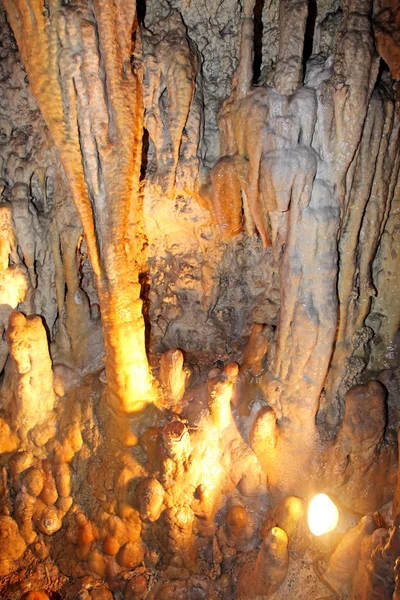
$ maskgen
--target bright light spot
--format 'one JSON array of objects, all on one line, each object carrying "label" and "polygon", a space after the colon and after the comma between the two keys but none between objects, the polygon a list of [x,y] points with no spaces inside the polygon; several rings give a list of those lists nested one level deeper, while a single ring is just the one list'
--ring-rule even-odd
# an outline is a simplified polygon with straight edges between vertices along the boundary
[{"label": "bright light spot", "polygon": [[326,494],[321,493],[314,497],[309,506],[308,513],[308,524],[311,531],[316,537],[332,531],[336,528],[339,518],[339,512],[336,506]]}]

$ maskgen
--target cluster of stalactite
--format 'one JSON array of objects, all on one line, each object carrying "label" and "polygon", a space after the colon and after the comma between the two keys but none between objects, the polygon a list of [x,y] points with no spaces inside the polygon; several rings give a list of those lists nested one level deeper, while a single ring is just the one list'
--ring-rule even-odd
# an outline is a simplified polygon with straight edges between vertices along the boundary
[{"label": "cluster of stalactite", "polygon": [[[306,2],[280,2],[280,40],[273,85],[253,85],[253,20],[254,2],[244,2],[240,57],[235,87],[219,113],[222,157],[211,171],[213,209],[224,235],[233,236],[243,227],[249,235],[257,230],[265,246],[270,246],[279,265],[280,283],[280,309],[275,346],[271,349],[270,370],[261,381],[270,406],[274,409],[278,425],[277,441],[286,447],[288,464],[304,460],[301,471],[314,450],[316,417],[325,435],[334,432],[343,415],[344,396],[368,364],[368,345],[375,332],[366,324],[374,298],[379,292],[373,282],[372,265],[391,210],[396,213],[394,197],[399,171],[400,121],[395,109],[395,90],[389,72],[380,73],[372,27],[370,2],[350,2],[343,3],[343,14],[328,48],[317,49],[306,64],[303,84],[303,49],[308,10]],[[398,326],[397,305],[385,310],[390,314],[381,333],[388,349],[395,338]],[[297,450],[300,439],[304,450],[299,458]]]},{"label": "cluster of stalactite", "polygon": [[[74,2],[23,0],[3,0],[31,86],[48,129],[41,124],[38,157],[24,147],[11,120],[1,119],[0,286],[0,467],[0,576],[6,579],[23,566],[29,552],[79,582],[65,589],[65,597],[142,599],[291,597],[286,575],[299,558],[312,562],[319,552],[306,526],[307,503],[316,491],[330,492],[359,523],[331,542],[324,576],[311,578],[311,585],[357,600],[394,600],[400,595],[399,486],[397,472],[396,407],[388,406],[388,389],[394,386],[398,317],[397,278],[400,125],[389,39],[387,5],[372,6],[368,0],[348,0],[321,21],[311,57],[304,63],[305,38],[310,16],[307,1],[279,1],[279,46],[266,83],[254,84],[254,0],[243,0],[239,57],[231,93],[219,110],[220,158],[206,175],[200,152],[204,122],[201,57],[178,10],[170,8],[164,21],[139,25],[134,0]],[[246,253],[267,259],[272,279],[279,280],[279,299],[248,326],[247,346],[242,343],[239,362],[215,360],[215,365],[186,365],[181,351],[174,347],[147,362],[141,289],[147,244],[153,244],[159,288],[166,291],[164,314],[172,320],[184,313],[186,297],[172,293],[178,282],[207,318],[218,310],[218,296],[227,286],[220,263],[240,264],[245,279]],[[157,257],[157,237],[176,239],[190,224],[197,254],[184,245],[173,269],[175,247]],[[170,232],[167,218],[158,220],[161,210],[183,214],[178,234]],[[155,227],[146,226],[146,192],[153,200]],[[11,72],[24,76],[10,49],[5,59]],[[25,100],[33,113],[36,106],[29,94]]]},{"label": "cluster of stalactite", "polygon": [[132,69],[131,57],[140,41],[134,36],[137,25],[135,2],[120,4],[118,14],[110,3],[96,2],[76,10],[75,6],[53,2],[44,11],[41,3],[4,2],[33,91],[57,149],[83,229],[98,292],[107,361],[109,400],[116,410],[132,410],[136,401],[145,400],[151,392],[151,382],[144,346],[144,325],[141,312],[140,287],[134,261],[136,205],[141,159],[141,137],[143,121],[141,71]]}]

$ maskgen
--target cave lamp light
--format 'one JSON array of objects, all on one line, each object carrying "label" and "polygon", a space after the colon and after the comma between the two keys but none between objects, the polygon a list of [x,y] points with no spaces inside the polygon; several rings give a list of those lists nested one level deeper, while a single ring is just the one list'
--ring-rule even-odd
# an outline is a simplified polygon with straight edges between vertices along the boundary
[{"label": "cave lamp light", "polygon": [[334,530],[338,524],[339,518],[339,513],[338,509],[329,496],[323,493],[320,493],[313,498],[309,505],[308,514],[308,525],[311,532],[316,536],[321,536]]}]

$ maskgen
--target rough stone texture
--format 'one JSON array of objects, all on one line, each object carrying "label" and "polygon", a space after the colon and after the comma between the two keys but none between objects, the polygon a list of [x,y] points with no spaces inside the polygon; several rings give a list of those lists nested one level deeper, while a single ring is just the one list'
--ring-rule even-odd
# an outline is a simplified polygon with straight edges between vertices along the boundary
[{"label": "rough stone texture", "polygon": [[385,60],[389,67],[393,78],[400,79],[400,8],[395,0],[379,0],[374,3],[374,10],[373,21],[375,37],[377,42],[377,49],[381,57]]},{"label": "rough stone texture", "polygon": [[361,546],[364,540],[374,532],[377,528],[376,524],[372,516],[365,516],[360,521],[357,526],[349,530],[338,545],[330,559],[329,566],[327,572],[328,577],[333,579],[337,585],[341,587],[345,594],[350,587],[361,556]]},{"label": "rough stone texture", "polygon": [[[80,24],[75,21],[73,6],[56,13],[53,6],[48,15],[36,2],[34,7],[35,19],[31,20],[29,9],[24,3],[17,5],[5,3],[25,65],[29,72],[32,87],[57,148],[84,231],[98,290],[107,358],[109,400],[116,410],[133,410],[135,400],[152,391],[144,345],[144,325],[141,313],[140,287],[128,269],[128,259],[134,252],[135,243],[132,226],[136,219],[135,208],[132,204],[132,185],[138,185],[141,154],[141,127],[144,118],[140,109],[141,72],[131,71],[130,55],[135,49],[135,42],[132,38],[137,27],[135,3],[125,3],[122,8],[124,17],[121,21],[112,19],[111,8],[100,3],[89,7],[84,15],[79,13]],[[108,83],[103,87],[100,78],[92,76],[99,68],[103,70]],[[112,42],[118,39],[119,53],[114,53]],[[37,52],[31,52],[36,43]],[[99,43],[103,49],[100,56]],[[61,45],[54,44],[57,38]]]},{"label": "rough stone texture", "polygon": [[[359,385],[352,388],[346,393],[344,417],[334,446],[332,450],[334,458],[330,467],[330,472],[327,476],[327,485],[332,489],[342,488],[342,494],[347,506],[351,506],[353,510],[364,513],[370,510],[374,505],[381,506],[391,499],[395,478],[396,448],[394,444],[384,439],[387,421],[386,396],[386,390],[380,383],[372,381],[366,386]],[[363,493],[359,494],[362,487]],[[375,464],[380,466],[371,467]]]},{"label": "rough stone texture", "polygon": [[[26,573],[36,573],[35,589],[68,599],[158,599],[308,598],[328,595],[324,575],[347,596],[364,600],[398,592],[397,489],[392,510],[364,518],[341,539],[348,526],[320,541],[330,563],[327,574],[320,571],[320,547],[305,529],[306,504],[317,491],[335,491],[340,511],[373,512],[392,499],[396,473],[395,429],[399,426],[398,186],[400,160],[395,20],[385,6],[364,0],[301,2],[150,0],[145,3],[93,0],[83,3],[2,0],[18,42],[26,74],[3,10],[0,14],[0,188],[0,357],[2,405],[0,419],[0,517],[18,552],[0,560],[0,594],[15,600],[27,591]],[[23,341],[26,324],[35,324],[35,337],[26,348]]]},{"label": "rough stone texture", "polygon": [[303,77],[303,59],[304,37],[308,13],[308,6],[307,2],[295,0],[281,0],[279,7],[279,48],[275,73],[273,83],[277,92],[284,95],[292,95],[301,85]]},{"label": "rough stone texture", "polygon": [[286,533],[278,527],[274,527],[267,535],[263,542],[253,568],[249,570],[247,565],[239,575],[239,580],[237,590],[237,597],[241,599],[253,598],[261,595],[270,596],[276,591],[286,576],[288,565],[288,554],[287,547],[288,539]]},{"label": "rough stone texture", "polygon": [[354,586],[351,595],[351,600],[365,600],[369,599],[374,600],[392,600],[393,594],[395,590],[395,573],[394,571],[395,563],[400,551],[399,528],[399,517],[397,517],[388,533],[379,542],[374,549],[364,572],[364,579],[360,585]]},{"label": "rough stone texture", "polygon": [[11,422],[14,430],[18,431],[21,437],[25,438],[30,431],[45,421],[55,404],[55,395],[53,389],[53,376],[46,334],[40,317],[36,316],[25,317],[22,313],[15,312],[10,317],[9,326],[7,330],[7,341],[10,352],[11,358],[5,377],[6,384],[1,398],[3,407],[11,418]]}]

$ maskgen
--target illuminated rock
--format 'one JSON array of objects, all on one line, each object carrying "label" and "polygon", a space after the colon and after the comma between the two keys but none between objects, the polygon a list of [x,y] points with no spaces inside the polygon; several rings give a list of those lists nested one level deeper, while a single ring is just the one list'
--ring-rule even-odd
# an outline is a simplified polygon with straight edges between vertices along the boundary
[{"label": "illuminated rock", "polygon": [[267,535],[263,541],[255,562],[245,565],[240,572],[236,591],[238,599],[251,599],[258,596],[265,596],[272,595],[279,587],[286,575],[289,561],[288,550],[288,539],[286,533],[277,527],[274,527]]},{"label": "illuminated rock", "polygon": [[188,371],[183,368],[184,357],[181,351],[176,349],[172,349],[162,355],[160,362],[160,380],[165,390],[167,402],[170,401],[172,410],[177,405],[184,395],[189,374]]},{"label": "illuminated rock", "polygon": [[[372,20],[388,23],[381,0],[376,4],[355,0],[342,3],[293,1],[129,0],[45,3],[34,0],[3,0],[0,10],[0,224],[0,351],[1,421],[0,513],[15,520],[21,537],[39,561],[35,587],[50,569],[45,589],[63,585],[64,574],[74,588],[49,590],[82,600],[111,597],[210,600],[229,598],[324,596],[323,583],[311,569],[314,552],[326,542],[333,550],[328,576],[358,600],[396,593],[397,521],[392,526],[387,506],[375,531],[352,529],[335,550],[339,532],[315,541],[305,529],[305,501],[316,488],[333,492],[354,512],[374,511],[391,498],[395,481],[395,430],[398,420],[398,236],[399,118],[396,103],[397,85],[376,53],[387,56]],[[32,317],[11,316],[11,354],[2,377],[8,353],[5,332],[11,310],[40,314],[45,329],[25,347],[22,335],[12,337],[18,323],[32,323]],[[28,565],[0,556],[0,575],[9,575],[4,594]],[[387,408],[382,386],[369,382],[384,366],[388,393]],[[46,335],[56,369],[52,379],[50,357],[43,350]],[[182,353],[194,374],[188,388]],[[396,491],[393,515],[400,500]],[[303,553],[312,538],[311,553]]]},{"label": "illuminated rock", "polygon": [[217,428],[222,431],[231,424],[233,420],[231,402],[234,396],[234,389],[239,373],[238,365],[235,363],[230,363],[225,368],[222,374],[209,379],[208,384],[208,405],[212,421]]},{"label": "illuminated rock", "polygon": [[31,590],[31,591],[26,592],[21,596],[20,600],[49,600],[49,599],[48,595],[44,593],[44,592]]},{"label": "illuminated rock", "polygon": [[29,469],[23,477],[21,483],[21,487],[22,491],[26,492],[32,496],[36,497],[40,495],[43,489],[45,481],[45,474],[42,469],[36,468],[34,467]]},{"label": "illuminated rock", "polygon": [[139,564],[143,562],[144,558],[144,548],[140,542],[128,542],[119,550],[116,561],[124,568],[127,569],[132,569],[136,568]]},{"label": "illuminated rock", "polygon": [[8,396],[5,403],[7,410],[11,415],[13,427],[24,438],[37,425],[41,425],[55,405],[55,397],[53,389],[53,377],[46,333],[41,319],[37,316],[26,317],[21,313],[14,312],[10,317],[7,333],[7,340],[11,357],[10,367],[6,377],[9,382]]},{"label": "illuminated rock", "polygon": [[36,540],[37,534],[35,526],[33,521],[37,505],[36,497],[35,497],[24,491],[22,491],[17,494],[14,507],[14,515],[19,527],[20,534],[24,539],[27,544],[31,544]]},{"label": "illuminated rock", "polygon": [[18,525],[11,517],[2,515],[0,517],[0,560],[5,560],[16,561],[22,556],[25,550],[26,546],[24,539],[21,536],[18,530]]},{"label": "illuminated rock", "polygon": [[163,486],[155,478],[148,478],[150,479],[145,479],[139,483],[136,490],[139,509],[142,519],[148,520],[151,522],[156,521],[160,516],[162,512],[165,492]]},{"label": "illuminated rock", "polygon": [[5,453],[12,452],[18,448],[19,444],[19,440],[17,435],[13,432],[11,430],[8,424],[4,419],[0,419],[0,454]]},{"label": "illuminated rock", "polygon": [[291,496],[284,499],[279,505],[268,511],[266,521],[263,527],[262,534],[264,538],[273,527],[278,527],[286,532],[288,538],[288,547],[290,552],[302,556],[310,543],[307,521],[307,515],[306,504],[304,500],[300,498]]},{"label": "illuminated rock", "polygon": [[359,562],[361,554],[361,548],[363,541],[378,528],[372,516],[365,516],[360,521],[357,526],[349,530],[338,545],[330,559],[327,575],[331,577],[341,585],[347,586],[351,584]]},{"label": "illuminated rock", "polygon": [[241,544],[245,543],[252,538],[254,532],[251,518],[249,515],[247,510],[242,506],[236,506],[238,505],[230,507],[225,518],[226,527],[230,540],[235,544],[240,547]]}]

